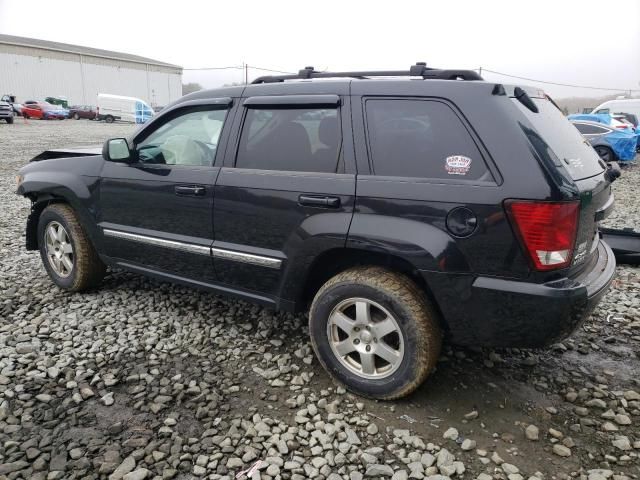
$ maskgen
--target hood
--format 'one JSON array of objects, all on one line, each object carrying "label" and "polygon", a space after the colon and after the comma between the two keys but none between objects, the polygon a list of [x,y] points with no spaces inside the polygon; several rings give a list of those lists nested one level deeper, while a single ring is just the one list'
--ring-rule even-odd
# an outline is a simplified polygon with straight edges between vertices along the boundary
[{"label": "hood", "polygon": [[102,154],[102,145],[98,145],[96,146],[90,146],[69,148],[53,149],[47,150],[36,156],[30,161],[36,161],[59,158],[65,158],[100,155]]}]

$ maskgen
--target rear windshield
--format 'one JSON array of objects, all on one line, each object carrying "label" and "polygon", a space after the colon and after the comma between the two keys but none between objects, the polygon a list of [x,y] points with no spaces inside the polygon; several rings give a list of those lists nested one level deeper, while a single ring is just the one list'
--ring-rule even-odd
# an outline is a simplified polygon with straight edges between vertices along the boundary
[{"label": "rear windshield", "polygon": [[563,166],[575,181],[597,175],[604,170],[595,151],[573,125],[565,117],[555,105],[546,99],[536,98],[532,99],[540,111],[536,113],[523,106],[517,99],[512,98],[513,102],[532,124],[536,131],[523,127],[531,143],[541,157],[550,157],[556,166]]}]

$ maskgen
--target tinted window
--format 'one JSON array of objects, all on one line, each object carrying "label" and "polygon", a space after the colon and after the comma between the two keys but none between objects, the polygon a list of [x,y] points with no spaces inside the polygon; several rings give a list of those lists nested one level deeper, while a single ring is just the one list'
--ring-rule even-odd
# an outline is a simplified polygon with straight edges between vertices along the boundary
[{"label": "tinted window", "polygon": [[575,123],[577,124],[574,124],[579,131],[583,134],[603,134],[608,132],[609,130],[604,128],[593,125],[579,123]]},{"label": "tinted window", "polygon": [[532,145],[542,158],[548,157],[557,166],[564,166],[574,180],[586,178],[599,174],[603,169],[599,162],[599,157],[590,145],[573,126],[556,106],[546,99],[532,98],[540,112],[534,112],[523,106],[517,99],[512,99],[513,103],[527,118],[536,130],[524,127],[524,131]]},{"label": "tinted window", "polygon": [[182,114],[170,120],[153,132],[137,146],[139,162],[145,163],[178,165],[191,165],[200,166],[211,165],[214,159],[219,137],[226,115],[227,110],[200,110]]},{"label": "tinted window", "polygon": [[371,100],[366,101],[366,112],[368,136],[374,171],[376,175],[444,179],[459,181],[494,181],[475,143],[459,118],[451,108],[444,103],[436,101],[408,100]]},{"label": "tinted window", "polygon": [[247,110],[236,161],[237,168],[330,173],[337,171],[341,141],[340,122],[337,109],[259,109],[249,108]]}]

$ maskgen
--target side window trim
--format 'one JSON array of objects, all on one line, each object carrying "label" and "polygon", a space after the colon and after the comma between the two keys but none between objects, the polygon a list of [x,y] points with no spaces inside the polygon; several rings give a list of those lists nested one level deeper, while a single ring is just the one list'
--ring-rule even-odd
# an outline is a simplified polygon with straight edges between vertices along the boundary
[{"label": "side window trim", "polygon": [[[439,97],[424,97],[372,96],[361,96],[361,105],[366,154],[367,154],[367,162],[369,169],[369,175],[376,176],[373,161],[373,157],[370,140],[369,124],[367,116],[366,105],[367,101],[374,100],[405,100],[432,102],[442,103],[451,109],[452,113],[456,116],[462,125],[479,152],[482,159],[488,170],[493,177],[493,181],[487,182],[465,181],[466,184],[486,186],[500,186],[503,181],[502,177],[486,147],[456,105],[446,99]],[[442,179],[426,177],[409,177],[414,181],[418,181],[422,183],[440,183],[459,184],[460,182],[455,179]]]},{"label": "side window trim", "polygon": [[[241,169],[245,167],[238,167],[237,162],[240,149],[240,145],[244,131],[248,114],[251,109],[270,110],[276,110],[286,108],[305,110],[314,109],[335,109],[339,128],[339,140],[336,161],[336,168],[334,172],[315,172],[319,173],[345,173],[344,144],[345,129],[342,114],[342,103],[339,95],[290,95],[286,96],[259,96],[247,97],[243,103],[238,108],[237,123],[234,127],[235,138],[229,138],[229,144],[232,148],[230,153],[225,154],[224,167]],[[295,172],[296,170],[263,169],[267,171],[280,171]],[[300,171],[304,173],[313,173],[311,172]]]}]

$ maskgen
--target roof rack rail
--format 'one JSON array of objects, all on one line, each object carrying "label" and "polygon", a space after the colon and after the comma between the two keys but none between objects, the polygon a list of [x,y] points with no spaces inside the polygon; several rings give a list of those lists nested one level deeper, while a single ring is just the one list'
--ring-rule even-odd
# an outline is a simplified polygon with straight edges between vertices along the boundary
[{"label": "roof rack rail", "polygon": [[269,76],[262,76],[255,79],[252,84],[274,83],[281,82],[288,80],[321,78],[354,78],[363,79],[371,77],[390,77],[405,76],[421,77],[425,79],[464,80],[484,80],[477,72],[470,70],[448,69],[437,69],[427,67],[425,62],[419,62],[411,66],[409,70],[387,71],[363,71],[341,72],[320,72],[315,70],[313,66],[308,66],[301,70],[296,74]]}]

